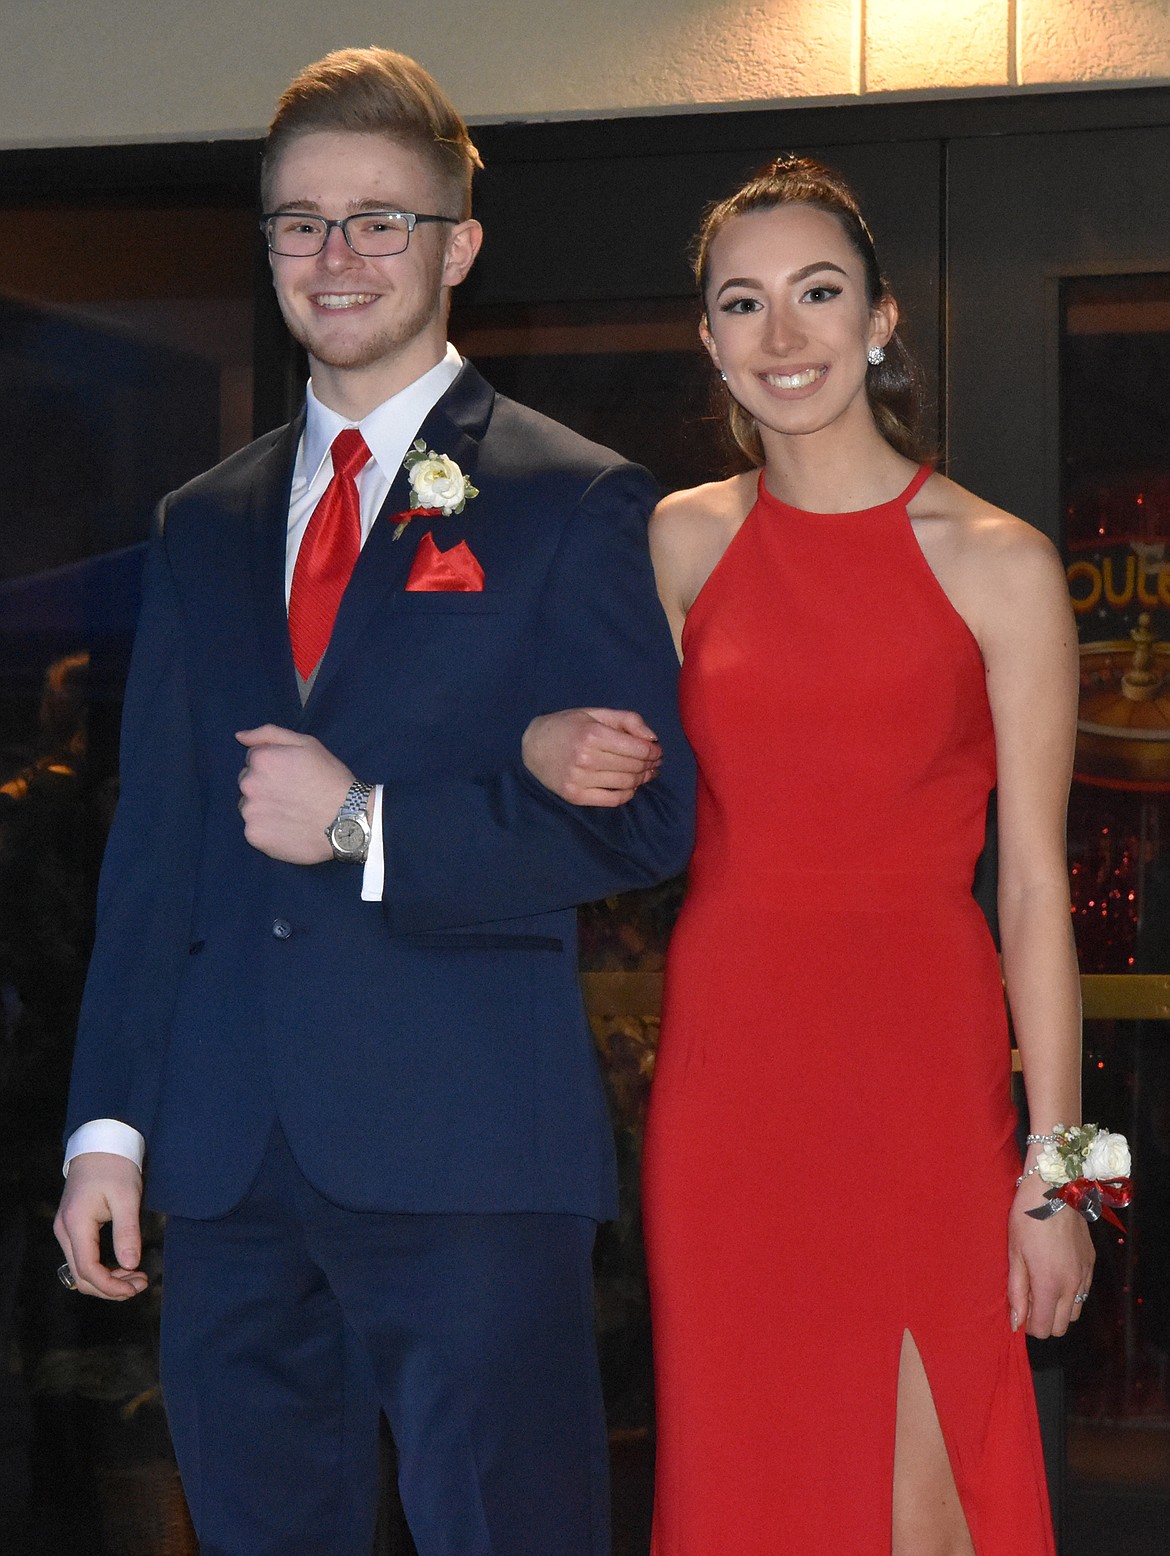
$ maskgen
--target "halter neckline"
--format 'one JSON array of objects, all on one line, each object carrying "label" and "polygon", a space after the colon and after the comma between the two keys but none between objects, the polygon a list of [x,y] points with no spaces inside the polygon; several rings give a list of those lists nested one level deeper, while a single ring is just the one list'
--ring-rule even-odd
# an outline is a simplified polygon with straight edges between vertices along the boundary
[{"label": "halter neckline", "polygon": [[901,493],[886,501],[863,509],[823,512],[799,508],[776,496],[767,489],[765,482],[765,470],[761,468],[758,480],[757,494],[760,499],[795,513],[805,513],[815,517],[833,518],[853,516],[895,507],[905,508],[933,473],[933,466],[924,462],[917,470],[906,487]]}]

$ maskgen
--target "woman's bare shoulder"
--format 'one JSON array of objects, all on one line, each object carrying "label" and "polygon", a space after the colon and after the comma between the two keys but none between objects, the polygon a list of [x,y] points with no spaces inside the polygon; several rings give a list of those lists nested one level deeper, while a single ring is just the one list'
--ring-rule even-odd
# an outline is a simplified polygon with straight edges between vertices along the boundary
[{"label": "woman's bare shoulder", "polygon": [[1059,554],[1050,540],[1033,525],[985,500],[942,475],[935,472],[912,502],[909,511],[915,525],[945,531],[948,544],[971,558],[982,556],[988,565],[1002,564],[1043,567],[1060,566]]},{"label": "woman's bare shoulder", "polygon": [[754,504],[759,471],[749,471],[728,479],[674,492],[660,501],[650,519],[650,546],[661,594],[668,610],[684,615]]},{"label": "woman's bare shoulder", "polygon": [[735,475],[730,478],[672,492],[660,501],[653,513],[651,523],[656,529],[683,534],[696,530],[706,530],[711,524],[739,526],[754,503],[759,475],[758,471],[752,470]]},{"label": "woman's bare shoulder", "polygon": [[922,547],[938,578],[982,642],[990,629],[1009,630],[1023,617],[1063,621],[1069,610],[1064,566],[1056,546],[1034,526],[979,497],[945,477],[934,474],[911,504],[909,513]]}]

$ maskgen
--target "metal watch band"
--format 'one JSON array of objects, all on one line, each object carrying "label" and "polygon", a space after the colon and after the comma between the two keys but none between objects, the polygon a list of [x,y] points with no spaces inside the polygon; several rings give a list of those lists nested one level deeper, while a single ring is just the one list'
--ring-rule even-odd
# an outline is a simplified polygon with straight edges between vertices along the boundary
[{"label": "metal watch band", "polygon": [[338,819],[345,816],[356,818],[364,814],[374,787],[372,784],[355,779],[349,788],[338,812]]},{"label": "metal watch band", "polygon": [[[374,785],[358,780],[353,780],[333,821],[325,830],[336,860],[351,863],[365,863],[372,831],[365,811]],[[339,833],[353,833],[355,829],[360,833],[361,846],[339,847]]]}]

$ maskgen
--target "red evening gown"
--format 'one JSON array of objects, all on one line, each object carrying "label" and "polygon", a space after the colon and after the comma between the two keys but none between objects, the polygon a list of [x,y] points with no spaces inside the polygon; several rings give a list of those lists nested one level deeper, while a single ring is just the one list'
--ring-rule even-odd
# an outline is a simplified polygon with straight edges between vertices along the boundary
[{"label": "red evening gown", "polygon": [[1052,1532],[1024,1333],[1011,1334],[1006,1298],[1008,1213],[1019,1168],[1003,993],[993,941],[970,891],[996,765],[981,651],[924,560],[906,506],[930,471],[924,468],[898,499],[866,511],[824,515],[791,508],[764,489],[691,609],[683,636],[682,713],[700,768],[698,830],[687,895],[669,952],[662,1033],[645,1146],[645,1206],[659,1410],[653,1556],[889,1556],[898,1368],[906,1330],[922,1356],[977,1556],[1052,1556]]}]

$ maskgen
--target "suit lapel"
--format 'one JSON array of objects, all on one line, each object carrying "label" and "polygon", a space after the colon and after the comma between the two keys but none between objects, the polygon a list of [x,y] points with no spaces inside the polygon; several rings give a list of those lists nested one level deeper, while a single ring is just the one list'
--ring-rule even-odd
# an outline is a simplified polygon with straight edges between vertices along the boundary
[{"label": "suit lapel", "polygon": [[[395,543],[393,517],[408,507],[410,480],[405,470],[399,471],[361,552],[340,605],[333,632],[305,707],[308,711],[351,652],[360,652],[373,613],[393,608],[393,596],[403,590],[413,559],[419,533],[412,535],[417,519]],[[429,448],[450,456],[473,482],[481,441],[490,419],[494,391],[468,362],[423,423],[418,434]]]},{"label": "suit lapel", "polygon": [[251,544],[251,576],[259,660],[276,698],[273,721],[294,726],[302,716],[289,638],[285,597],[285,573],[289,499],[294,462],[304,422],[303,411],[265,453],[252,482],[250,518]]}]

